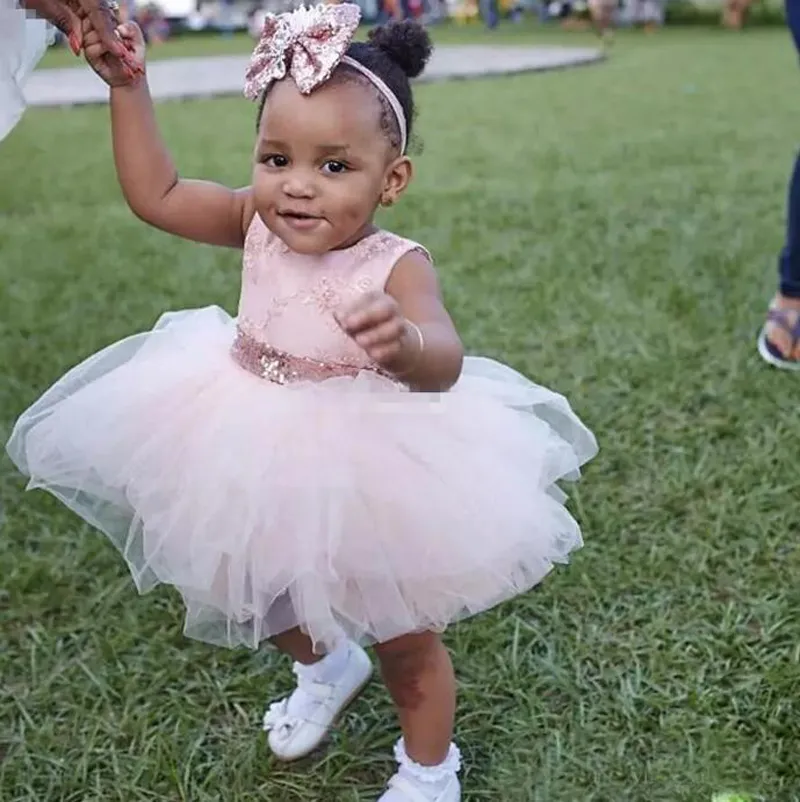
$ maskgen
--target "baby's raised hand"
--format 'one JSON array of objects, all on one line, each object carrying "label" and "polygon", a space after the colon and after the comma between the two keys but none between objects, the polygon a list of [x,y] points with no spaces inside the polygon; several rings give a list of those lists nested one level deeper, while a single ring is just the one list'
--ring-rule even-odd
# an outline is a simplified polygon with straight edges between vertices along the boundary
[{"label": "baby's raised hand", "polygon": [[[128,86],[134,84],[144,73],[143,66],[141,72],[137,72],[125,61],[121,60],[108,49],[98,31],[94,29],[89,18],[84,18],[82,25],[84,51],[86,60],[103,81],[112,87]],[[116,32],[134,63],[145,65],[145,41],[141,30],[135,22],[128,22],[117,27]]]},{"label": "baby's raised hand", "polygon": [[398,304],[392,297],[383,292],[371,292],[363,295],[351,305],[342,308],[335,313],[335,318],[344,331],[363,349],[373,361],[391,371],[398,372],[408,370],[419,356],[420,338],[415,334],[413,325],[402,314]]}]

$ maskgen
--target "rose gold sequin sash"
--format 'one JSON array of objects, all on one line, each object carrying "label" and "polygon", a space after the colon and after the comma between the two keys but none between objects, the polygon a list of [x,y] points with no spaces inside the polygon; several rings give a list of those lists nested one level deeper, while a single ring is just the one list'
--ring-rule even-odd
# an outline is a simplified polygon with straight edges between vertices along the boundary
[{"label": "rose gold sequin sash", "polygon": [[253,374],[278,384],[285,384],[298,381],[310,381],[317,382],[336,377],[354,377],[363,371],[370,371],[393,381],[397,381],[392,375],[376,367],[361,367],[338,363],[329,363],[305,357],[295,356],[267,345],[238,329],[237,335],[231,348],[231,354],[235,362]]}]

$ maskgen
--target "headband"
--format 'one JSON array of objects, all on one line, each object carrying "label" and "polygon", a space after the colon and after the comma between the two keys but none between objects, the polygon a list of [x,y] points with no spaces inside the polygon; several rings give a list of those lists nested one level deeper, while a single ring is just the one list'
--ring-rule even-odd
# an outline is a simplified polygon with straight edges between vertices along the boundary
[{"label": "headband", "polygon": [[346,2],[338,4],[321,4],[310,8],[304,7],[280,15],[268,14],[258,43],[252,55],[246,75],[244,95],[251,100],[257,100],[270,85],[290,74],[301,93],[308,94],[328,80],[338,65],[343,64],[361,73],[386,100],[397,120],[401,142],[401,152],[405,153],[407,142],[407,121],[398,98],[380,77],[346,53],[360,21],[361,11],[358,5]]}]

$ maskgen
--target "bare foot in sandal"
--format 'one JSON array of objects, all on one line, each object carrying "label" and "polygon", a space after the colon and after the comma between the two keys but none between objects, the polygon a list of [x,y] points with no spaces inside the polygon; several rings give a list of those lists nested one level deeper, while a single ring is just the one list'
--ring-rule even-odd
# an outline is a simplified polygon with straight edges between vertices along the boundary
[{"label": "bare foot in sandal", "polygon": [[793,370],[800,370],[800,298],[789,298],[778,294],[771,305],[766,322],[758,338],[758,350],[764,360],[775,367]]}]

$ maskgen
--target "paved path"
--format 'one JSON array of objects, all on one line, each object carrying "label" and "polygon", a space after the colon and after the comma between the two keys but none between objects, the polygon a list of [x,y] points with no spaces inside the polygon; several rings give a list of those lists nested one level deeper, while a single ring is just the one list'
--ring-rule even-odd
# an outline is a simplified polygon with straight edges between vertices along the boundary
[{"label": "paved path", "polygon": [[[421,80],[429,81],[489,76],[556,69],[599,62],[603,57],[601,50],[563,47],[444,46],[437,48]],[[249,56],[243,55],[154,61],[147,66],[152,95],[159,100],[241,94],[243,79]],[[29,106],[60,106],[106,102],[108,89],[86,65],[79,67],[37,70],[30,77],[24,90]]]}]

